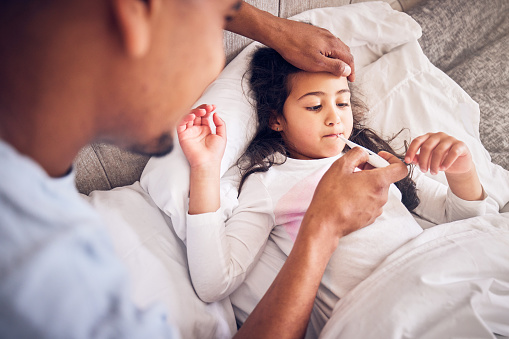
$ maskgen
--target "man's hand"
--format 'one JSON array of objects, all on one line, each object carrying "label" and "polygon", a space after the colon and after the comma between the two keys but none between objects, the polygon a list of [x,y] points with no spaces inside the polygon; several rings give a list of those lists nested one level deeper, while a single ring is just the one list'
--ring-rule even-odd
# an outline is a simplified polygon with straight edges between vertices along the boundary
[{"label": "man's hand", "polygon": [[286,60],[295,66],[303,70],[311,72],[328,72],[340,76],[348,77],[348,81],[354,81],[355,77],[354,60],[349,47],[327,30],[304,23],[284,19],[280,19],[281,30],[274,33],[274,42],[271,47],[278,51]]},{"label": "man's hand", "polygon": [[226,26],[226,29],[260,42],[278,51],[288,62],[301,69],[312,72],[328,72],[340,76],[347,76],[349,81],[354,81],[355,75],[354,60],[349,48],[342,41],[327,30],[307,24],[277,17],[267,12],[258,9],[244,2],[238,12]]},{"label": "man's hand", "polygon": [[404,178],[408,173],[406,165],[397,158],[387,153],[380,153],[390,164],[386,167],[360,171],[355,171],[356,167],[362,167],[368,159],[367,154],[359,148],[354,148],[335,162],[322,178],[315,191],[313,199],[302,223],[302,227],[310,225],[314,230],[314,232],[318,232],[317,227],[321,227],[325,233],[324,237],[337,239],[372,223],[382,212],[388,197],[388,191],[390,184]]},{"label": "man's hand", "polygon": [[322,178],[315,192],[313,199],[303,220],[294,246],[280,272],[269,289],[234,338],[304,338],[309,318],[320,282],[328,262],[337,245],[339,238],[371,223],[380,215],[388,196],[389,185],[407,176],[407,167],[397,158],[382,151],[380,155],[391,164],[386,167],[356,171],[356,167],[363,168],[368,159],[367,153],[359,148],[354,148],[335,162]]}]

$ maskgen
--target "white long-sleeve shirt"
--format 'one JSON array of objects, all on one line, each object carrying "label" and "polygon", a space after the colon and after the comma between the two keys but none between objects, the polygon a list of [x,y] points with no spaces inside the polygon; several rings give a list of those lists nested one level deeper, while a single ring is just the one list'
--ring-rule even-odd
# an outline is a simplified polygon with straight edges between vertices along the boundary
[{"label": "white long-sleeve shirt", "polygon": [[[283,257],[288,256],[292,248],[303,217],[312,199],[316,185],[337,157],[314,160],[300,160],[288,158],[284,164],[273,166],[268,172],[251,174],[245,182],[238,200],[236,186],[239,170],[232,169],[222,181],[222,206],[217,212],[198,215],[189,215],[187,219],[187,248],[191,277],[197,294],[205,301],[213,302],[228,296],[242,284],[262,254],[269,237]],[[422,228],[401,202],[401,192],[391,184],[388,200],[381,215],[373,224],[342,238],[327,267],[321,282],[313,311],[311,331],[319,333],[337,301],[366,277],[390,254],[402,245],[422,232]],[[481,201],[465,201],[457,197],[444,185],[416,172],[415,178],[421,203],[415,212],[423,218],[437,224],[484,214],[489,210],[497,211],[496,203],[487,197]],[[244,289],[244,293],[250,293],[251,289]],[[259,301],[259,297],[246,299]],[[263,276],[253,280],[264,280]]]}]

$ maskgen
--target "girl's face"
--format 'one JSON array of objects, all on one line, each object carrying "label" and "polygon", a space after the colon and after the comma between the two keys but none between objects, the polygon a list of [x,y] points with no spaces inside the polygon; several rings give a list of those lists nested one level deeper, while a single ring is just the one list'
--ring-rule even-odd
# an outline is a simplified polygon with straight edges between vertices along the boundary
[{"label": "girl's face", "polygon": [[350,101],[350,92],[346,77],[338,77],[328,73],[319,73],[299,72],[289,78],[289,84],[290,93],[283,106],[283,117],[277,117],[271,125],[272,129],[280,131],[291,158],[299,159],[319,159],[337,155],[344,149],[345,145],[337,136],[341,134],[348,139],[352,131],[353,125],[353,119]]}]

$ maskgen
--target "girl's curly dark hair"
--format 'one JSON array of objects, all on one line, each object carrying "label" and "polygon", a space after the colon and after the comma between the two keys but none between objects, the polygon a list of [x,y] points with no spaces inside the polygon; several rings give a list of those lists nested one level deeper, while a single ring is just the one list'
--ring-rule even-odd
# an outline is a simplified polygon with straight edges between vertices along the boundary
[{"label": "girl's curly dark hair", "polygon": [[[281,164],[286,161],[287,151],[281,134],[270,128],[271,117],[283,115],[283,106],[290,92],[288,81],[290,76],[302,71],[289,63],[274,50],[266,47],[260,47],[254,53],[250,65],[249,82],[257,114],[257,130],[253,139],[237,163],[242,173],[239,192],[248,176],[254,173],[268,171],[271,166]],[[404,156],[395,152],[389,144],[397,135],[386,141],[379,137],[373,130],[362,125],[365,115],[368,110],[365,104],[354,96],[355,91],[352,90],[351,102],[353,118],[353,128],[350,140],[377,153],[383,150],[395,155],[402,160]],[[396,185],[402,193],[402,201],[409,211],[414,210],[418,206],[419,200],[415,183],[411,178],[412,165],[409,172],[405,178],[397,182]]]}]

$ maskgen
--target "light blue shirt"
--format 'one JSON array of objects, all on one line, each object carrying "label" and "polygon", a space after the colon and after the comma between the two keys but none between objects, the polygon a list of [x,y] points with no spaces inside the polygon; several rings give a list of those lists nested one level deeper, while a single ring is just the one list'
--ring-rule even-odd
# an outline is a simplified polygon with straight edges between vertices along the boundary
[{"label": "light blue shirt", "polygon": [[52,338],[177,338],[177,332],[167,325],[165,313],[161,306],[142,311],[133,304],[130,298],[127,272],[116,256],[107,234],[97,213],[77,194],[72,173],[62,178],[50,178],[34,161],[17,153],[11,146],[0,140],[0,338]]}]

